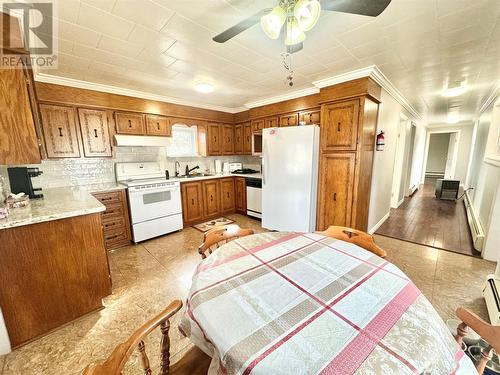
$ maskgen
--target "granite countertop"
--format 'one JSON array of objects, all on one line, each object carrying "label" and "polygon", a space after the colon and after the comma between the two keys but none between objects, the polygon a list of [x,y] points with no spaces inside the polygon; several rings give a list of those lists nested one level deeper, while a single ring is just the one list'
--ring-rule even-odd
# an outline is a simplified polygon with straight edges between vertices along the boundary
[{"label": "granite countertop", "polygon": [[105,211],[105,206],[90,194],[91,190],[87,190],[80,187],[62,187],[58,188],[43,189],[44,199],[32,199],[27,207],[12,209],[8,217],[4,219],[0,219],[0,230],[15,227],[66,218],[96,213]]},{"label": "granite countertop", "polygon": [[168,181],[178,181],[182,183],[185,182],[189,182],[202,180],[206,180],[219,178],[238,177],[240,177],[262,179],[262,174],[260,173],[248,174],[241,174],[226,173],[222,174],[216,174],[205,176],[194,177],[186,178],[176,178],[174,177],[169,179]]},{"label": "granite countertop", "polygon": [[117,182],[110,182],[106,183],[100,183],[96,184],[82,185],[74,188],[92,193],[96,193],[122,190],[126,189],[126,186],[121,184]]}]

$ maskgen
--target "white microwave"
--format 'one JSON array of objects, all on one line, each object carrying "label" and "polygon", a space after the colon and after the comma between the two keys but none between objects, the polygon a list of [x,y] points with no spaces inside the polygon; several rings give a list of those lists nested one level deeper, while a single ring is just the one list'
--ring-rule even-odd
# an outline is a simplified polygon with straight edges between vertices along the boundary
[{"label": "white microwave", "polygon": [[259,156],[263,155],[262,154],[262,147],[263,141],[262,132],[257,132],[252,134],[252,155]]}]

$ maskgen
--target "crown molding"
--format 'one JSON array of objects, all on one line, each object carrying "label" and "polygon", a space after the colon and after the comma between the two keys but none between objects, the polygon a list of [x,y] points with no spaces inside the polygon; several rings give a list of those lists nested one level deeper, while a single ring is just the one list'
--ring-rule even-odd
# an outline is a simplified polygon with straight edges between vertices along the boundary
[{"label": "crown molding", "polygon": [[246,108],[239,107],[235,108],[212,105],[191,101],[179,99],[174,97],[164,96],[130,89],[122,88],[115,86],[96,83],[64,77],[53,76],[46,74],[40,73],[35,75],[35,81],[40,82],[66,86],[102,92],[133,97],[150,100],[152,100],[174,104],[182,105],[211,110],[224,112],[232,114],[246,110]]},{"label": "crown molding", "polygon": [[500,98],[500,81],[492,90],[492,91],[489,97],[484,101],[479,110],[475,118],[479,118],[485,111],[487,111],[492,104],[495,106],[500,106],[500,101],[497,103],[495,103],[498,98]]},{"label": "crown molding", "polygon": [[359,69],[338,75],[315,81],[311,82],[315,87],[322,88],[353,80],[361,78],[370,77],[375,67],[374,65]]},{"label": "crown molding", "polygon": [[306,88],[301,90],[297,90],[286,94],[275,96],[243,104],[246,109],[249,109],[275,103],[298,98],[305,96],[319,93],[320,89],[316,87]]}]

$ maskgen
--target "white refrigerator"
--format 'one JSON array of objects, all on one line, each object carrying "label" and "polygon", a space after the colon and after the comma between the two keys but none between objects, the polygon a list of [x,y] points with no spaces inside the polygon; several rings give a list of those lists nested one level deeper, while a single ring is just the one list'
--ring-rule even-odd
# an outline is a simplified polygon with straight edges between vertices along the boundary
[{"label": "white refrigerator", "polygon": [[263,175],[262,184],[262,227],[270,230],[285,231],[310,232],[314,231],[316,226],[316,205],[318,170],[319,148],[319,126],[315,125],[301,126],[263,129],[263,136],[262,171]]}]

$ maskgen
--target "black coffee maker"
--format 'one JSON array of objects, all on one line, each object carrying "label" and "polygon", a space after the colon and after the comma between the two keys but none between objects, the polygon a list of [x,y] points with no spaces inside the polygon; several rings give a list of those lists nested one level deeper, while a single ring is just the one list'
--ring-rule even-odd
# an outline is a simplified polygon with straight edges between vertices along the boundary
[{"label": "black coffee maker", "polygon": [[37,194],[36,192],[43,190],[40,188],[33,188],[31,178],[36,177],[43,173],[38,168],[18,167],[10,167],[12,168],[7,168],[10,184],[11,191],[14,195],[22,192],[28,195],[32,199],[43,198],[43,194]]}]

